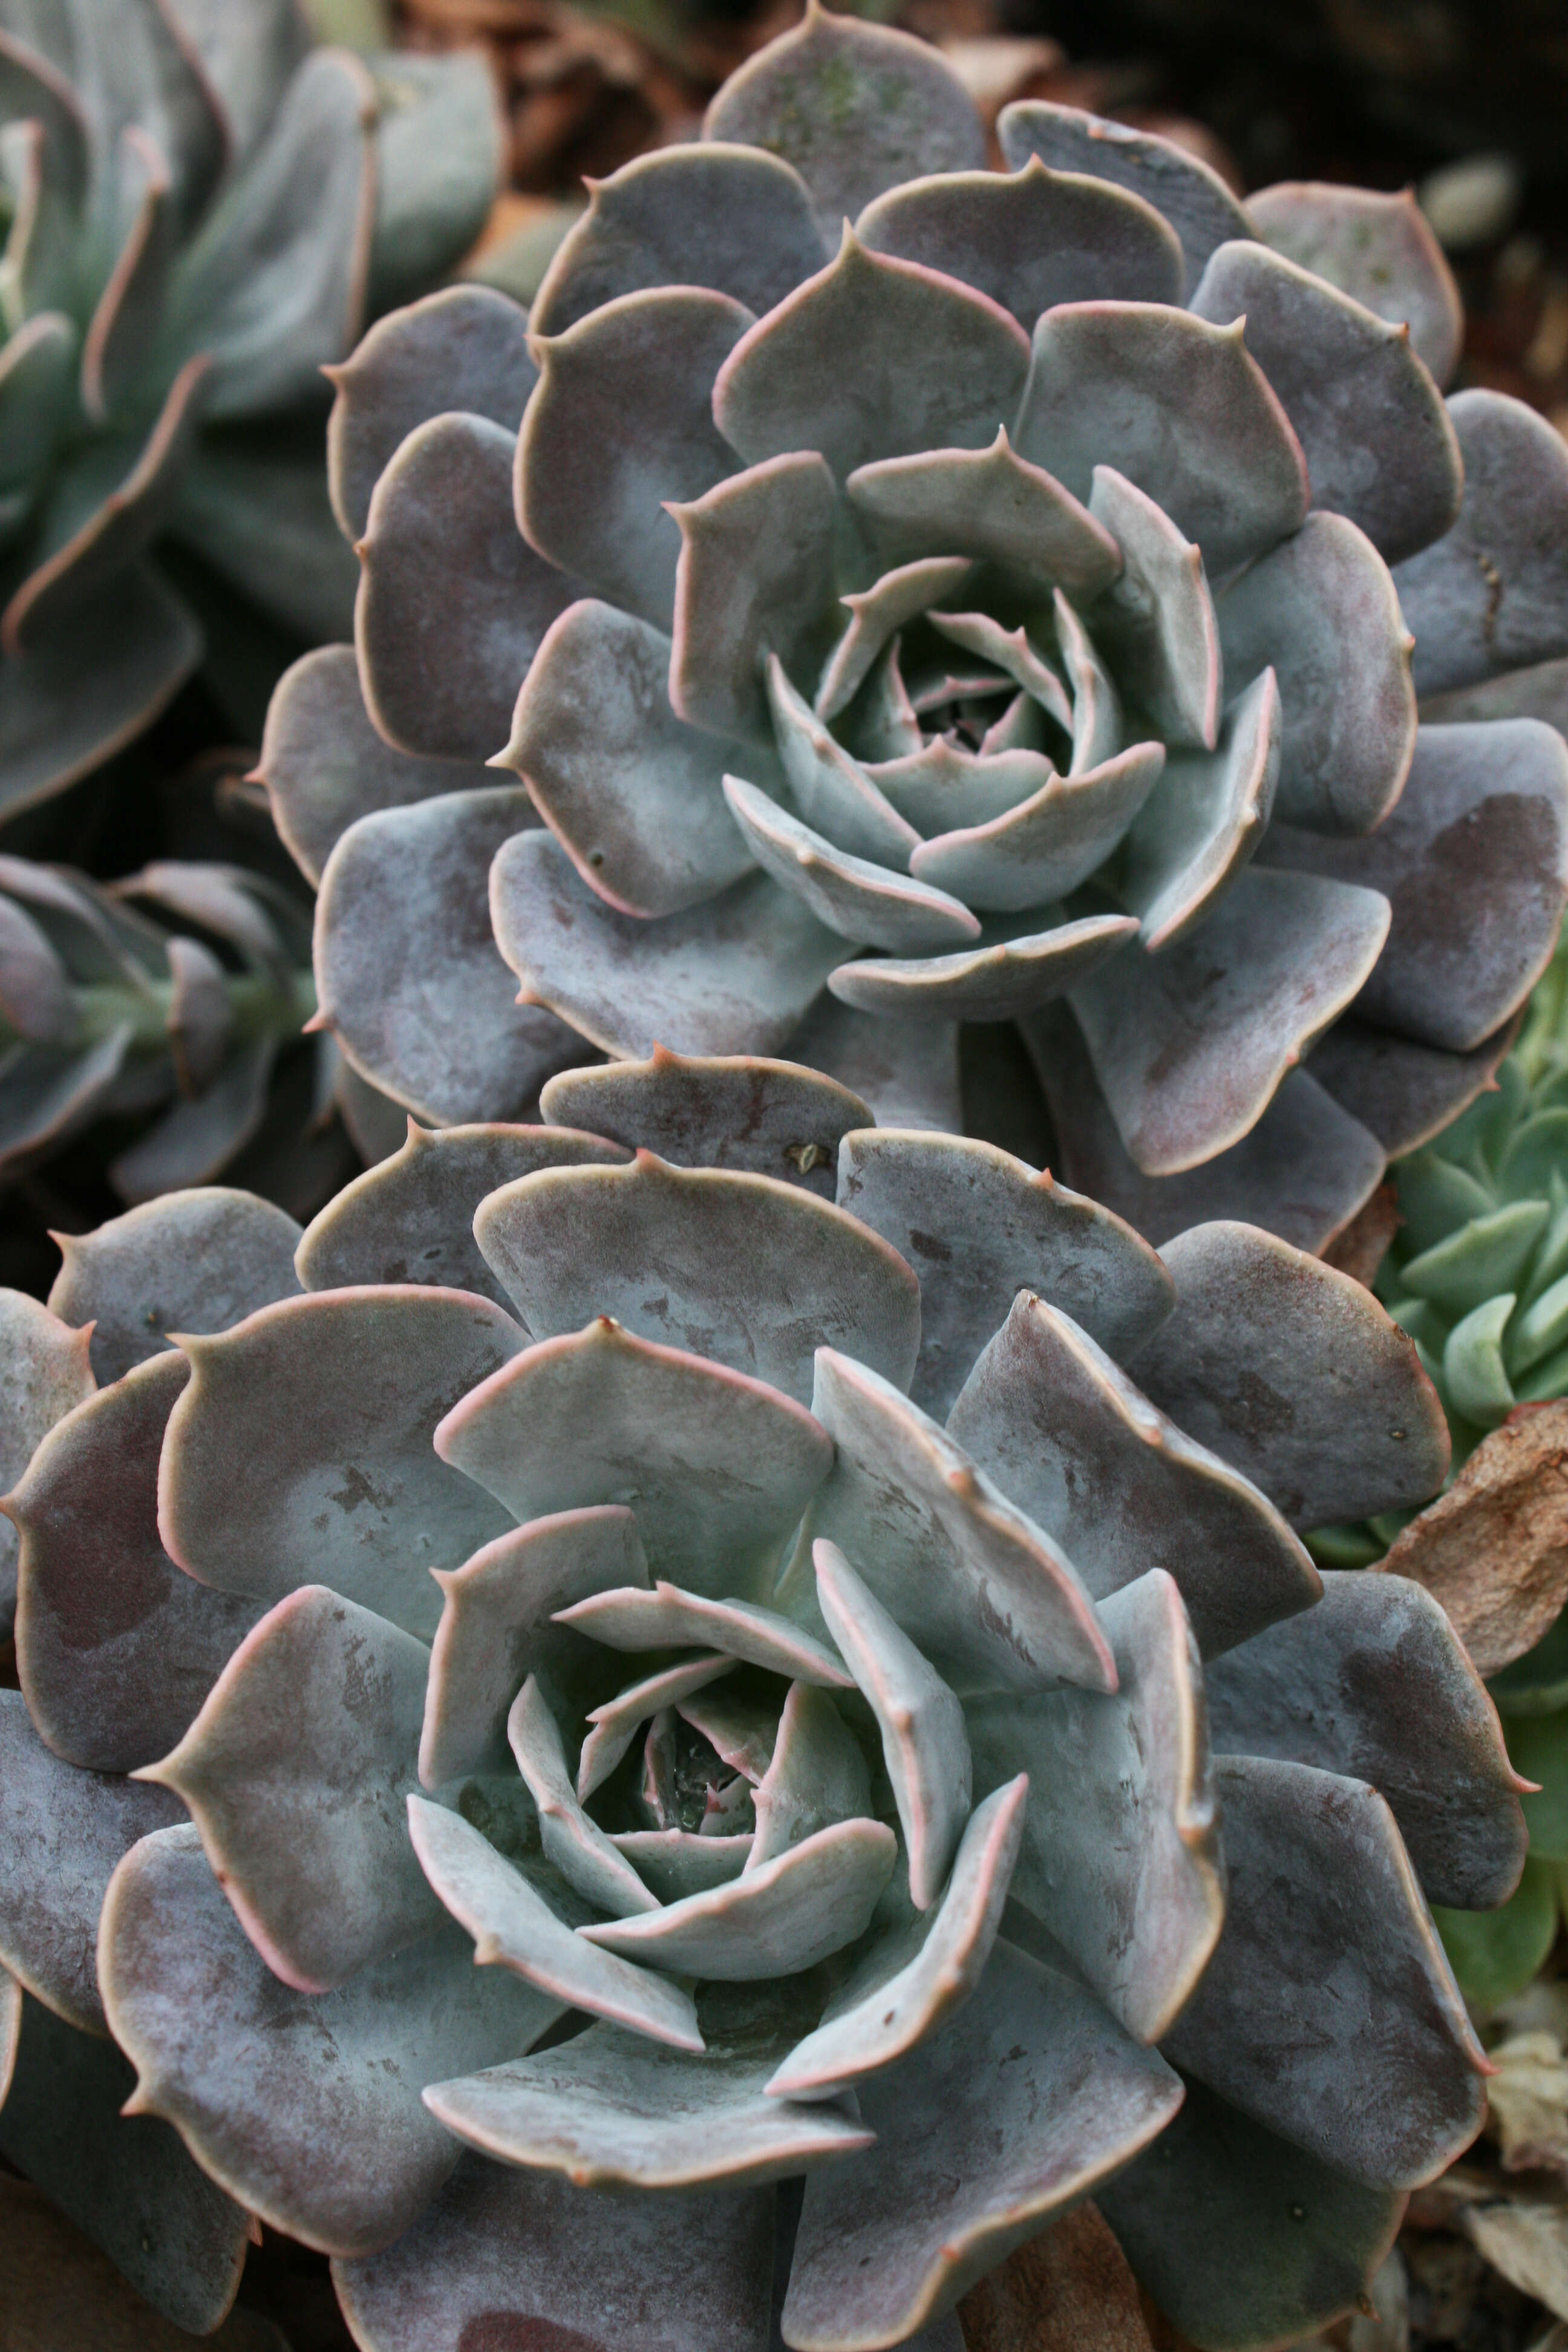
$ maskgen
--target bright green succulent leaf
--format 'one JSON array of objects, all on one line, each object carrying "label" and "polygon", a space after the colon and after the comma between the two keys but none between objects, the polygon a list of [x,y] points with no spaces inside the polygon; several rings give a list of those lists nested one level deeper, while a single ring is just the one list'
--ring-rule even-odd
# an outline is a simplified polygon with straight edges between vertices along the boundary
[{"label": "bright green succulent leaf", "polygon": [[1479,2010],[1491,2010],[1525,1989],[1543,1964],[1556,1937],[1559,1914],[1556,1873],[1546,1862],[1527,1860],[1518,1892],[1496,1912],[1481,1913],[1435,1908],[1434,1915],[1454,1972],[1468,2001]]},{"label": "bright green succulent leaf", "polygon": [[1513,1290],[1548,1223],[1550,1212],[1546,1202],[1534,1199],[1514,1202],[1471,1222],[1404,1265],[1400,1279],[1405,1287],[1455,1315],[1464,1315],[1502,1290]]},{"label": "bright green succulent leaf", "polygon": [[1506,1373],[1500,1342],[1515,1304],[1513,1293],[1488,1297],[1456,1325],[1446,1344],[1443,1358],[1444,1388],[1457,1412],[1484,1428],[1499,1425],[1517,1401]]}]

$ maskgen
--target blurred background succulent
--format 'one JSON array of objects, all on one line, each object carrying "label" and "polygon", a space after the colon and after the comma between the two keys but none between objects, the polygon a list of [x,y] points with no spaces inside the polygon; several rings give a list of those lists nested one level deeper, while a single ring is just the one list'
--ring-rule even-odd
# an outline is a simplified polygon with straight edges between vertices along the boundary
[{"label": "blurred background succulent", "polygon": [[1430,1492],[1447,1457],[1443,1412],[1410,1345],[1363,1286],[1252,1227],[1213,1223],[1155,1253],[1121,1220],[982,1141],[868,1126],[866,1104],[809,1069],[661,1055],[552,1079],[542,1125],[418,1129],[308,1227],[222,1187],[168,1195],[74,1243],[49,1301],[5,1307],[39,1444],[6,1506],[21,1534],[16,1692],[0,1703],[0,1934],[14,2067],[0,2144],[182,2326],[214,2327],[232,2295],[252,2216],[323,2250],[365,2352],[515,2332],[699,2352],[763,2352],[778,2244],[785,2344],[956,2352],[963,2289],[1091,2189],[1149,2293],[1198,2345],[1287,2340],[1363,2299],[1411,2189],[1466,2145],[1482,2116],[1481,2059],[1426,1904],[1496,1905],[1516,1881],[1524,1829],[1490,1704],[1436,1602],[1401,1578],[1316,1572],[1294,1529]]},{"label": "blurred background succulent", "polygon": [[[302,664],[278,689],[263,764],[283,833],[321,875],[316,968],[324,1013],[357,1068],[426,1118],[512,1115],[584,1035],[607,1052],[790,1050],[860,1088],[881,1116],[958,1126],[957,1023],[1021,1021],[1045,1077],[1065,1173],[1160,1239],[1209,1213],[1248,1214],[1315,1250],[1365,1202],[1391,1152],[1435,1133],[1485,1081],[1555,940],[1568,881],[1568,753],[1517,696],[1511,716],[1418,728],[1415,698],[1549,660],[1568,649],[1568,452],[1538,416],[1492,393],[1441,398],[1460,331],[1454,281],[1410,200],[1292,184],[1240,205],[1210,168],[1173,143],[1038,100],[1003,110],[1004,173],[990,171],[975,104],[939,56],[902,36],[816,12],[742,68],[710,105],[701,141],[658,151],[601,184],[552,262],[531,317],[479,288],[441,294],[381,323],[341,375],[331,435],[333,506],[363,557],[355,647]],[[523,988],[515,1009],[483,936],[488,922]],[[480,773],[487,761],[524,781],[510,798]]]},{"label": "blurred background succulent", "polygon": [[475,238],[489,206],[500,154],[493,94],[482,58],[373,59],[311,45],[295,0],[102,0],[56,8],[14,0],[0,14],[0,174],[6,236],[0,274],[0,529],[5,564],[0,628],[0,820],[43,800],[101,762],[150,721],[199,663],[213,574],[297,643],[340,634],[352,606],[353,565],[330,527],[321,480],[321,367],[345,356],[368,319],[438,278]]}]

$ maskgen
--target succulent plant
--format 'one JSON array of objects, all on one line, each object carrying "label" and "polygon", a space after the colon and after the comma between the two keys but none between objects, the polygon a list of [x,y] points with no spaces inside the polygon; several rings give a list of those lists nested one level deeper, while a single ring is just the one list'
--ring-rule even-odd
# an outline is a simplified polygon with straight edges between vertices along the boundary
[{"label": "succulent plant", "polygon": [[[861,1087],[881,1118],[954,1124],[954,1024],[1024,1020],[1044,1064],[1068,1177],[1162,1239],[1205,1213],[1250,1214],[1316,1249],[1365,1201],[1384,1162],[1449,1118],[1484,1080],[1556,934],[1568,870],[1568,751],[1535,719],[1418,728],[1415,698],[1568,650],[1568,451],[1533,412],[1489,392],[1442,398],[1459,330],[1453,279],[1411,199],[1291,184],[1240,205],[1206,166],[1162,139],[1042,100],[1005,108],[994,172],[974,106],[942,58],[909,37],[821,12],[805,19],[749,62],[714,98],[700,140],[646,154],[595,186],[526,317],[491,290],[446,292],[380,323],[341,374],[331,436],[333,505],[362,558],[355,646],[319,656],[279,686],[265,765],[284,829],[323,877],[316,961],[322,1001],[351,1060],[424,1117],[509,1116],[581,1035],[612,1055],[788,1051]],[[527,791],[485,795],[480,763],[516,772]],[[522,1005],[480,947],[489,917]]]},{"label": "succulent plant", "polygon": [[199,620],[147,559],[159,535],[171,532],[291,629],[313,638],[339,634],[352,602],[352,575],[321,497],[320,369],[348,352],[367,317],[427,287],[471,242],[486,213],[498,169],[500,132],[482,59],[361,59],[342,49],[310,49],[294,0],[75,0],[63,8],[10,0],[0,12],[0,173],[6,241],[0,267],[0,524],[6,561],[0,631],[0,815],[40,801],[108,757],[164,704],[201,656]]},{"label": "succulent plant", "polygon": [[[129,1202],[207,1181],[253,1137],[263,1118],[275,1060],[314,1013],[308,911],[259,875],[222,864],[165,859],[108,888],[70,869],[0,857],[0,1177],[32,1163],[100,1117],[173,1106],[110,1163],[109,1179]],[[319,1051],[325,1096],[330,1097],[337,1057]]]},{"label": "succulent plant", "polygon": [[[19,1693],[0,1695],[0,1937],[16,2054],[0,2149],[65,2203],[163,2310],[210,2328],[231,2291],[250,2214],[331,2253],[340,2298],[366,2352],[508,2339],[764,2352],[778,2239],[784,2342],[799,2349],[958,2345],[951,2305],[1013,2246],[1092,2191],[1151,2294],[1201,2346],[1293,2339],[1362,2293],[1404,2203],[1477,2129],[1483,2065],[1426,1904],[1496,1905],[1518,1878],[1523,1829],[1493,1709],[1436,1602],[1397,1577],[1317,1573],[1294,1529],[1425,1495],[1443,1475],[1446,1423],[1413,1349],[1368,1291],[1282,1241],[1233,1222],[1194,1228],[1158,1255],[1120,1219],[981,1140],[870,1126],[866,1103],[819,1073],[762,1060],[658,1056],[556,1076],[538,1125],[419,1129],[298,1234],[277,1213],[220,1190],[165,1197],[77,1244],[49,1306],[9,1309],[43,1440],[5,1505],[20,1533]],[[73,1404],[87,1318],[104,1387]]]}]

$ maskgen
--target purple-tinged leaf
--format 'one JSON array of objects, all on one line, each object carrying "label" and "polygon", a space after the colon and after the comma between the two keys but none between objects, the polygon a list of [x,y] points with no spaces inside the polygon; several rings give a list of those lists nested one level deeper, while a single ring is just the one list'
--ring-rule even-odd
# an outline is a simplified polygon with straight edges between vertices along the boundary
[{"label": "purple-tinged leaf", "polygon": [[[585,1123],[595,1137],[607,1137],[623,1149],[647,1149],[677,1166],[729,1169],[772,1176],[833,1198],[837,1146],[846,1131],[873,1123],[870,1109],[858,1095],[819,1071],[751,1056],[688,1058],[658,1049],[648,1061],[612,1063],[559,1074],[541,1090],[541,1112],[551,1125],[568,1129]],[[595,1156],[580,1148],[578,1159]]]},{"label": "purple-tinged leaf", "polygon": [[1209,1658],[1251,1638],[1277,1620],[1310,1607],[1321,1596],[1321,1580],[1303,1548],[1265,1495],[1155,1408],[1068,1315],[1025,1291],[978,1360],[948,1419],[951,1434],[1011,1499],[1058,1541],[1095,1598],[1105,1601],[1156,1566],[1172,1578],[1183,1599],[1202,1655]]},{"label": "purple-tinged leaf", "polygon": [[[766,664],[766,688],[778,756],[795,803],[806,822],[825,830],[844,853],[907,873],[910,854],[920,839],[915,828],[895,811],[860,764],[847,753],[793,686],[776,655],[769,654]],[[911,714],[910,724],[918,743],[920,730]]]},{"label": "purple-tinged leaf", "polygon": [[652,1588],[608,1588],[552,1612],[555,1622],[570,1626],[611,1649],[632,1652],[702,1646],[811,1686],[837,1689],[855,1688],[855,1677],[827,1647],[794,1622],[760,1605],[731,1599],[709,1600],[661,1580]]},{"label": "purple-tinged leaf", "polygon": [[679,718],[721,737],[769,740],[763,675],[770,654],[804,677],[812,675],[835,627],[834,541],[839,503],[831,473],[820,454],[808,450],[767,458],[728,478],[697,499],[671,508],[682,541],[676,575],[668,700]]},{"label": "purple-tinged leaf", "polygon": [[[16,1486],[39,1444],[66,1413],[92,1395],[97,1386],[89,1354],[90,1333],[73,1328],[32,1297],[15,1290],[0,1289],[0,1486],[7,1495]],[[16,1528],[8,1520],[0,1527],[0,1624],[8,1624],[15,1612],[18,1540]]]},{"label": "purple-tinged leaf", "polygon": [[1400,1156],[1433,1140],[1494,1079],[1497,1067],[1517,1037],[1520,1015],[1514,1016],[1468,1055],[1459,1055],[1364,1024],[1351,1014],[1336,1024],[1314,1050],[1308,1066],[1310,1076],[1372,1132],[1390,1157]]},{"label": "purple-tinged leaf", "polygon": [[957,1024],[951,1022],[891,1022],[857,1011],[825,991],[789,1043],[792,1055],[859,1092],[870,1107],[876,1123],[885,1126],[906,1126],[944,1133],[962,1133],[963,1121],[959,1078]]},{"label": "purple-tinged leaf", "polygon": [[821,719],[837,718],[853,699],[889,643],[911,621],[924,614],[937,600],[959,593],[973,569],[967,558],[937,555],[920,558],[887,572],[867,590],[840,596],[850,616],[826,663],[813,705]]},{"label": "purple-tinged leaf", "polygon": [[442,1598],[428,1571],[460,1565],[477,1547],[506,1530],[507,1519],[495,1505],[449,1469],[431,1446],[434,1429],[457,1401],[524,1349],[524,1334],[497,1306],[468,1293],[373,1285],[279,1302],[220,1338],[182,1338],[193,1375],[171,1418],[159,1478],[159,1528],[173,1556],[205,1584],[269,1603],[317,1580],[426,1640],[435,1631]]},{"label": "purple-tinged leaf", "polygon": [[1255,193],[1245,207],[1252,231],[1266,244],[1394,324],[1408,324],[1412,345],[1441,387],[1450,379],[1462,345],[1463,312],[1459,290],[1433,231],[1410,187],[1393,194],[1321,182],[1282,182]]},{"label": "purple-tinged leaf", "polygon": [[922,1286],[921,1350],[910,1394],[933,1417],[944,1417],[986,1342],[1004,1321],[1019,1289],[1039,1290],[1073,1317],[1112,1354],[1128,1352],[1158,1328],[1174,1305],[1174,1288],[1153,1250],[1117,1217],[992,1145],[978,1139],[880,1129],[851,1133],[839,1148],[839,1203],[885,1238],[915,1269]]},{"label": "purple-tinged leaf", "polygon": [[1095,1690],[1114,1690],[1117,1676],[1110,1647],[1080,1579],[1053,1540],[1005,1499],[940,1426],[868,1368],[825,1349],[818,1356],[814,1410],[837,1447],[833,1470],[812,1501],[788,1580],[789,1592],[814,1596],[811,1541],[824,1536],[843,1549],[869,1589],[907,1635],[943,1664],[958,1690],[1037,1688],[1044,1681],[1066,1679]]},{"label": "purple-tinged leaf", "polygon": [[732,142],[767,150],[791,164],[810,188],[820,226],[829,239],[881,192],[928,173],[978,169],[986,161],[984,126],[966,89],[938,51],[896,28],[833,15],[809,0],[805,16],[732,73],[707,110],[703,140]]},{"label": "purple-tinged leaf", "polygon": [[401,1801],[413,1787],[430,1654],[424,1643],[321,1585],[303,1585],[277,1604],[238,1646],[177,1747],[137,1776],[177,1795],[200,1832],[206,1856],[253,1945],[275,1974],[304,1993],[324,1993],[346,1983],[361,1968],[405,1947],[435,1926],[437,1911],[405,1836]]},{"label": "purple-tinged leaf", "polygon": [[1141,943],[1152,955],[1176,943],[1204,921],[1255,854],[1269,820],[1280,767],[1281,718],[1279,688],[1273,670],[1265,668],[1231,705],[1215,751],[1179,751],[1167,759],[1157,790],[1131,827],[1121,894],[1127,908],[1142,916]]},{"label": "purple-tinged leaf", "polygon": [[505,1970],[476,1970],[468,1937],[451,1925],[363,1969],[341,1990],[310,1999],[280,1983],[251,1948],[206,1863],[195,1828],[184,1824],[143,1839],[121,1862],[110,1884],[100,1934],[100,1969],[111,2031],[139,2074],[131,2113],[162,2115],[174,2125],[208,2175],[263,2221],[321,2251],[348,2256],[370,2252],[407,2229],[450,2171],[458,2155],[453,2139],[420,2105],[421,2084],[447,2069],[483,2065],[539,2037],[562,2010]]},{"label": "purple-tinged leaf", "polygon": [[754,146],[687,141],[635,157],[604,180],[588,180],[589,206],[559,246],[532,305],[530,321],[534,335],[554,338],[605,304],[645,288],[699,287],[727,296],[760,317],[822,266],[825,256],[809,192],[792,164]]},{"label": "purple-tinged leaf", "polygon": [[1217,624],[1200,551],[1184,538],[1155,501],[1108,465],[1094,467],[1089,511],[1112,533],[1123,554],[1123,571],[1093,613],[1095,637],[1114,657],[1123,690],[1153,717],[1168,744],[1213,748],[1216,740],[1224,676]]},{"label": "purple-tinged leaf", "polygon": [[1195,1225],[1161,1249],[1178,1291],[1175,1313],[1129,1362],[1143,1391],[1189,1434],[1262,1488],[1293,1527],[1310,1528],[1426,1501],[1441,1484],[1450,1457],[1447,1424],[1411,1342],[1365,1287],[1281,1240],[1237,1223]]},{"label": "purple-tinged leaf", "polygon": [[258,1602],[213,1591],[181,1570],[160,1544],[155,1516],[158,1462],[168,1417],[189,1376],[184,1357],[165,1351],[79,1405],[44,1441],[8,1501],[20,1535],[16,1644],[19,1679],[33,1721],[50,1748],[72,1765],[121,1772],[157,1759],[184,1734],[224,1664],[262,1612]]},{"label": "purple-tinged leaf", "polygon": [[1016,411],[1028,369],[1028,339],[1002,306],[936,271],[872,252],[847,227],[834,260],[747,331],[720,370],[713,390],[713,414],[721,430],[750,466],[803,448],[819,450],[838,479],[873,461],[948,447],[987,449]]},{"label": "purple-tinged leaf", "polygon": [[531,338],[542,377],[530,400],[518,446],[515,491],[517,521],[530,545],[560,570],[664,631],[672,625],[680,537],[666,506],[698,500],[737,470],[735,454],[713,422],[712,389],[719,369],[754,319],[749,310],[726,295],[679,283],[623,295],[558,334]]},{"label": "purple-tinged leaf", "polygon": [[766,793],[736,775],[725,775],[722,790],[736,830],[757,864],[841,938],[858,946],[870,945],[896,955],[937,952],[979,938],[980,920],[960,899],[921,880],[847,853],[788,813]]},{"label": "purple-tinged leaf", "polygon": [[[1228,1886],[1225,1928],[1202,1981],[1165,2042],[1169,2055],[1260,2122],[1367,2188],[1413,2188],[1435,2177],[1469,2144],[1484,2117],[1486,2063],[1386,1801],[1366,1784],[1305,1766],[1247,1756],[1215,1759],[1215,1783],[1224,1816]],[[1334,1986],[1336,2032],[1304,2034],[1301,2021]]]},{"label": "purple-tinged leaf", "polygon": [[522,983],[521,1003],[546,1006],[613,1057],[647,1057],[660,1043],[685,1055],[773,1054],[791,1038],[844,949],[842,940],[817,922],[802,902],[760,872],[748,875],[714,898],[654,923],[621,914],[584,884],[552,835],[519,834],[500,845],[490,869],[490,899],[496,942]]},{"label": "purple-tinged leaf", "polygon": [[1186,538],[1199,543],[1207,572],[1217,578],[1299,528],[1309,508],[1310,488],[1302,452],[1278,396],[1244,345],[1240,325],[1222,328],[1165,306],[1102,301],[1062,305],[1044,317],[1035,330],[1033,358],[1013,437],[1020,454],[1047,467],[1080,499],[1089,497],[1095,467],[1108,463],[1152,498]]},{"label": "purple-tinged leaf", "polygon": [[1121,2025],[1139,2042],[1152,2043],[1166,2032],[1191,1996],[1213,1954],[1225,1916],[1226,1870],[1204,1709],[1202,1668],[1175,1581],[1153,1567],[1106,1600],[1100,1613],[1114,1647],[1121,1688],[1111,1697],[1075,1690],[983,1699],[971,1710],[977,1772],[984,1780],[1026,1770],[1031,1793],[1012,1891],[1015,1901],[1044,1925]]},{"label": "purple-tinged leaf", "polygon": [[1167,755],[1163,744],[1143,741],[1097,765],[1064,777],[1053,775],[1030,797],[986,823],[943,834],[924,842],[912,855],[910,867],[917,881],[947,887],[980,908],[1020,914],[1063,898],[1085,881],[1101,866],[1160,787]]},{"label": "purple-tinged leaf", "polygon": [[509,1759],[508,1712],[525,1678],[542,1678],[548,1696],[566,1709],[596,1654],[590,1640],[555,1622],[559,1613],[594,1592],[646,1582],[647,1571],[632,1512],[623,1504],[605,1504],[542,1517],[484,1547],[459,1569],[437,1572],[445,1605],[432,1649],[419,1752],[419,1780],[431,1791],[464,1774],[500,1771]]},{"label": "purple-tinged leaf", "polygon": [[1076,596],[1090,599],[1115,580],[1121,565],[1115,540],[1052,476],[1018,456],[1009,444],[1005,427],[999,425],[994,440],[984,450],[945,448],[878,461],[857,468],[844,486],[850,504],[885,556],[898,561],[938,545],[994,566],[1009,586],[1039,598],[1060,587]]},{"label": "purple-tinged leaf", "polygon": [[1216,173],[1187,149],[1160,136],[1065,105],[1026,99],[1003,108],[998,123],[999,141],[1008,170],[1018,171],[1034,156],[1052,169],[1097,177],[1142,198],[1176,231],[1185,258],[1187,285],[1195,285],[1214,248],[1224,241],[1248,234],[1245,212]]},{"label": "purple-tinged leaf", "polygon": [[[1137,929],[1135,919],[1107,915],[1062,923],[1035,933],[1006,937],[1005,922],[993,927],[1005,935],[968,951],[917,960],[874,959],[840,965],[827,976],[832,992],[855,1009],[923,1022],[1008,1021],[1061,995],[1126,944]],[[1036,909],[1037,920],[1059,909]]]},{"label": "purple-tinged leaf", "polygon": [[651,1571],[707,1596],[764,1596],[785,1542],[832,1462],[832,1442],[808,1412],[776,1391],[709,1361],[640,1339],[603,1316],[581,1333],[540,1343],[453,1409],[436,1434],[439,1455],[489,1488],[518,1520],[636,1496],[632,1506]]}]

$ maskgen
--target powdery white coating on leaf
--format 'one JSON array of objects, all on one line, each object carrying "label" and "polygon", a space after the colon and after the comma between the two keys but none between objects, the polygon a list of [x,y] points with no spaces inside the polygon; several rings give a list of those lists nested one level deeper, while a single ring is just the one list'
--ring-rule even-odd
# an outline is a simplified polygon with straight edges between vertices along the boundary
[{"label": "powdery white coating on leaf", "polygon": [[162,2114],[174,2123],[210,2176],[266,2222],[324,2252],[352,2256],[386,2243],[415,2220],[457,2161],[455,2142],[422,2108],[420,2085],[453,2067],[483,2065],[538,2037],[562,2009],[504,1970],[475,1970],[468,1937],[448,1922],[400,1953],[361,1970],[344,1988],[306,2002],[274,1977],[249,1945],[208,1867],[195,1827],[180,1826],[140,1841],[111,1879],[100,1929],[99,1965],[111,2030],[139,2074],[132,2112]]},{"label": "powdery white coating on leaf", "polygon": [[916,1277],[892,1245],[837,1208],[795,1186],[742,1171],[677,1169],[642,1150],[629,1168],[544,1170],[488,1196],[474,1220],[479,1247],[512,1295],[530,1328],[547,1338],[605,1314],[646,1339],[691,1349],[807,1402],[816,1348],[844,1344],[900,1385],[908,1384],[920,1342],[920,1291]]},{"label": "powdery white coating on leaf", "polygon": [[1193,1437],[1240,1470],[1268,1495],[1293,1527],[1308,1528],[1425,1501],[1441,1485],[1449,1459],[1448,1424],[1412,1345],[1365,1287],[1273,1236],[1235,1223],[1194,1226],[1161,1249],[1177,1288],[1177,1311],[1128,1366],[1147,1394]]},{"label": "powdery white coating on leaf", "polygon": [[1013,1890],[1014,1899],[1066,1950],[1112,2015],[1140,2042],[1152,2043],[1166,2032],[1203,1977],[1226,1916],[1226,1861],[1213,1784],[1198,1654],[1174,1580],[1155,1567],[1103,1601],[1100,1619],[1113,1643],[1121,1686],[1112,1696],[1071,1690],[980,1700],[972,1711],[977,1779],[1026,1770],[1032,1792]]},{"label": "powdery white coating on leaf", "polygon": [[712,1597],[763,1597],[786,1540],[833,1459],[828,1435],[804,1408],[761,1382],[628,1333],[607,1318],[599,1318],[581,1333],[539,1343],[461,1401],[435,1434],[439,1455],[489,1488],[518,1520],[591,1504],[630,1501],[652,1572]]},{"label": "powdery white coating on leaf", "polygon": [[1098,1601],[1105,1601],[1156,1566],[1175,1581],[1205,1658],[1250,1641],[1278,1618],[1313,1607],[1321,1583],[1304,1549],[1264,1495],[1159,1412],[1071,1316],[1025,1290],[976,1361],[948,1419],[950,1433],[1018,1504],[1059,1541]]},{"label": "powdery white coating on leaf", "polygon": [[[1411,2188],[1436,2176],[1472,2139],[1485,2114],[1485,2062],[1386,1801],[1367,1785],[1299,1764],[1237,1756],[1215,1759],[1215,1786],[1225,1817],[1228,1887],[1225,1929],[1202,1982],[1166,2040],[1168,2054],[1257,2118],[1368,2188]],[[1334,2037],[1301,2035],[1302,2009],[1333,1989],[1341,2030]]]},{"label": "powdery white coating on leaf", "polygon": [[139,1206],[86,1234],[61,1237],[62,1265],[49,1293],[49,1311],[70,1325],[93,1324],[91,1360],[100,1381],[113,1381],[134,1364],[166,1348],[170,1331],[213,1332],[227,1328],[263,1305],[298,1293],[292,1261],[301,1229],[282,1210],[246,1191],[213,1186],[194,1188]]},{"label": "powdery white coating on leaf", "polygon": [[878,2143],[856,2163],[809,2179],[784,2318],[784,2341],[800,2352],[864,2352],[898,2342],[950,2307],[967,2287],[1061,2207],[1077,2200],[1147,2144],[1178,2108],[1183,2085],[1156,2053],[1140,2051],[1082,1990],[999,1939],[975,1995],[897,2070],[858,2085],[858,2105]]}]

